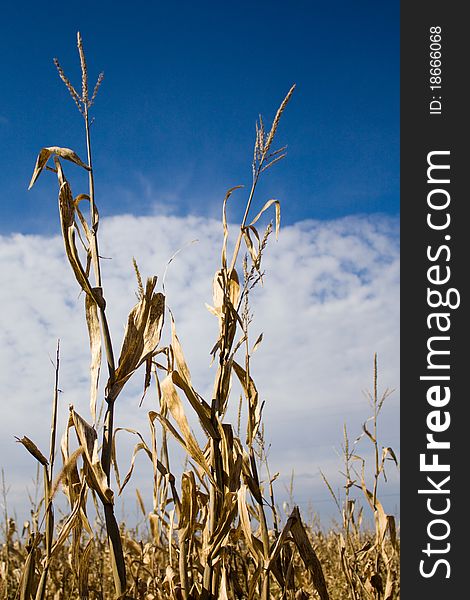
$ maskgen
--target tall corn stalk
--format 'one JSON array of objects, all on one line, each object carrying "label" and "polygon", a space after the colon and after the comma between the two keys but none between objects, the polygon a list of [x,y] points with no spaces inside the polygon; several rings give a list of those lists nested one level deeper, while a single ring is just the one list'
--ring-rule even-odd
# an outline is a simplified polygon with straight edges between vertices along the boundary
[{"label": "tall corn stalk", "polygon": [[[93,93],[89,94],[87,65],[81,36],[78,32],[77,41],[82,77],[80,95],[75,89],[56,58],[54,61],[60,77],[71,95],[84,120],[87,155],[87,161],[83,162],[72,149],[57,147],[44,148],[40,151],[29,187],[33,186],[42,171],[46,168],[57,173],[59,188],[59,208],[62,232],[66,254],[75,277],[85,295],[85,311],[90,343],[91,367],[90,405],[92,424],[88,423],[71,408],[68,428],[74,428],[82,451],[84,465],[82,479],[77,471],[72,479],[74,484],[81,482],[84,491],[77,496],[76,490],[69,489],[69,496],[76,518],[71,528],[78,527],[77,521],[83,520],[83,506],[75,504],[84,502],[86,486],[92,490],[102,502],[105,518],[116,597],[123,597],[127,587],[126,570],[120,533],[114,513],[114,494],[112,490],[110,477],[114,426],[114,414],[116,401],[125,384],[139,366],[146,363],[157,347],[162,329],[164,312],[164,295],[155,292],[156,277],[149,278],[139,297],[139,302],[130,312],[117,367],[115,363],[113,347],[106,314],[106,303],[103,291],[98,244],[99,215],[96,204],[90,128],[90,110],[94,102],[103,79],[103,74],[99,75]],[[108,379],[105,391],[106,407],[100,457],[96,429],[96,407],[103,345],[108,369]],[[63,169],[62,159],[69,161],[88,171],[88,192],[74,197]],[[80,208],[81,201],[89,202],[89,220],[86,219]],[[85,250],[84,263],[77,248],[76,233]],[[62,448],[64,456],[68,456],[68,434]],[[54,168],[47,167],[47,163],[53,156]],[[93,284],[91,279],[90,267],[93,271]]]}]

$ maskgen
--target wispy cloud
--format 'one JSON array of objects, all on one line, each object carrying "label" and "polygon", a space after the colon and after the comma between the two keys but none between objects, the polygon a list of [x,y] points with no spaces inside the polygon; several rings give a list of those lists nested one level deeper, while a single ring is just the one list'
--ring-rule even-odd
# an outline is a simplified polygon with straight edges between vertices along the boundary
[{"label": "wispy cloud", "polygon": [[[306,221],[284,228],[277,243],[272,239],[265,257],[265,285],[256,289],[254,304],[253,341],[260,332],[264,332],[263,344],[253,359],[254,374],[265,406],[266,438],[272,445],[270,456],[272,472],[281,471],[280,497],[293,467],[296,474],[296,494],[301,501],[313,500],[314,507],[322,511],[327,493],[317,473],[321,467],[335,484],[340,463],[333,451],[340,448],[344,421],[354,438],[370,411],[362,391],[372,386],[372,363],[374,351],[379,354],[380,382],[384,388],[398,386],[399,261],[397,220],[375,217],[352,217],[326,222]],[[61,338],[61,370],[60,375],[62,427],[71,402],[81,414],[88,415],[88,342],[83,319],[83,298],[64,260],[61,240],[57,237],[14,235],[0,238],[0,264],[3,283],[0,293],[0,387],[1,393],[0,454],[11,488],[10,502],[21,508],[24,490],[35,470],[29,456],[14,441],[13,435],[29,435],[40,447],[47,448],[50,404],[54,371],[51,363],[57,338]],[[135,302],[135,280],[131,257],[136,258],[143,275],[163,275],[168,259],[187,242],[197,238],[200,243],[186,247],[168,267],[165,284],[168,303],[174,314],[196,387],[202,395],[210,393],[213,374],[209,370],[209,353],[218,329],[215,320],[206,310],[203,303],[211,301],[211,284],[220,250],[221,228],[217,221],[195,217],[154,216],[140,217],[125,215],[102,220],[100,254],[111,259],[103,262],[104,285],[114,345],[119,348],[127,313]],[[137,374],[135,383],[118,399],[117,424],[146,430],[146,413],[155,401],[150,392],[142,409],[138,409],[142,380]],[[398,393],[385,405],[381,433],[385,445],[398,446]],[[137,477],[138,486],[146,490],[150,479],[147,466],[142,464]],[[128,463],[130,446],[126,444],[123,460]],[[397,492],[396,479],[390,490]]]}]

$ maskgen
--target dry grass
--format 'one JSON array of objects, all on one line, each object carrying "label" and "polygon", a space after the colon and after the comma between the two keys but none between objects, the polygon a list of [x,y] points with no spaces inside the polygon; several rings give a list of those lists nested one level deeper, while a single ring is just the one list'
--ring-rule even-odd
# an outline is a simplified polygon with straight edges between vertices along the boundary
[{"label": "dry grass", "polygon": [[[99,215],[95,200],[89,113],[103,78],[101,74],[90,99],[86,61],[80,34],[78,47],[82,72],[81,95],[75,89],[57,60],[58,72],[83,117],[87,142],[86,163],[68,148],[51,147],[40,150],[30,188],[44,169],[53,170],[58,178],[60,219],[66,257],[83,295],[90,346],[90,416],[88,421],[70,406],[68,424],[60,442],[62,468],[56,476],[53,472],[57,432],[57,385],[59,370],[59,348],[57,356],[49,459],[26,436],[19,440],[44,470],[43,502],[21,536],[5,511],[0,578],[0,597],[25,600],[50,598],[221,599],[250,598],[344,598],[391,599],[397,597],[398,542],[393,518],[385,514],[378,498],[378,482],[387,459],[395,456],[389,448],[380,455],[377,439],[377,417],[384,400],[378,399],[376,385],[371,397],[374,408],[373,431],[363,430],[374,445],[376,461],[372,491],[368,490],[363,462],[358,477],[350,461],[359,459],[351,450],[345,433],[346,499],[343,506],[334,498],[342,514],[342,526],[326,534],[305,525],[297,507],[283,520],[275,504],[273,482],[264,451],[261,402],[251,367],[251,357],[262,341],[250,339],[250,296],[263,277],[262,260],[273,225],[258,231],[260,217],[274,208],[276,236],[280,225],[280,203],[274,199],[265,202],[258,214],[252,215],[258,181],[266,170],[285,156],[285,147],[273,151],[276,129],[295,88],[291,87],[268,132],[261,118],[257,125],[252,167],[253,178],[243,218],[229,253],[230,234],[226,215],[227,203],[239,187],[229,189],[223,203],[221,262],[213,280],[213,302],[208,308],[218,321],[219,332],[211,353],[215,364],[212,396],[206,400],[195,390],[171,311],[166,311],[164,294],[156,291],[157,278],[153,276],[144,281],[134,260],[138,302],[130,312],[117,363],[109,329],[98,245]],[[155,381],[155,408],[148,413],[148,432],[129,431],[138,437],[128,474],[121,479],[116,457],[114,414],[127,381],[142,371],[145,391]],[[149,532],[119,527],[114,512],[114,500],[132,477],[135,458],[141,452],[149,459],[153,484],[152,508],[148,511],[139,492],[138,501]],[[375,532],[363,531],[350,494],[359,485],[375,518]],[[88,190],[74,197],[64,170],[64,159],[87,172]],[[173,475],[168,442],[172,436],[187,453],[187,468],[179,480]],[[102,352],[108,367],[103,421],[96,417]],[[69,512],[57,523],[54,519],[54,498],[61,490],[68,500]],[[169,312],[171,343],[161,347],[160,342],[165,313]],[[226,421],[229,405],[240,402],[237,428]],[[195,414],[200,426],[196,434],[189,425]],[[97,516],[93,524],[88,516],[93,501]],[[232,389],[232,380],[239,383],[240,400]],[[90,207],[86,214],[80,208],[83,201]],[[262,481],[262,466],[269,475]]]}]

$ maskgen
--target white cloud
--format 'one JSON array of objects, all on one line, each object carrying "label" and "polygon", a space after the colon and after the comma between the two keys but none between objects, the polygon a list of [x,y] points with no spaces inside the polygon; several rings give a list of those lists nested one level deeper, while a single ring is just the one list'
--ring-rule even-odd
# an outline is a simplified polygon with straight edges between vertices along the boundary
[{"label": "white cloud", "polygon": [[[328,494],[317,473],[321,467],[336,485],[340,485],[337,473],[341,463],[333,451],[341,446],[343,422],[347,422],[352,439],[360,432],[361,423],[370,415],[362,390],[372,387],[372,363],[374,351],[379,355],[380,384],[382,388],[398,386],[399,344],[399,256],[397,221],[377,216],[348,218],[325,222],[307,221],[283,228],[278,243],[271,239],[263,263],[266,271],[264,287],[255,288],[254,300],[253,342],[262,330],[264,341],[253,359],[254,376],[265,406],[266,438],[272,445],[270,457],[272,472],[281,471],[280,498],[286,495],[284,487],[294,467],[296,496],[302,503],[312,499],[315,510],[323,511]],[[29,435],[43,450],[47,448],[54,369],[51,363],[57,338],[61,338],[61,424],[62,428],[71,402],[82,415],[88,416],[88,343],[83,316],[83,300],[63,255],[62,240],[58,237],[14,235],[0,238],[0,265],[3,283],[0,293],[0,386],[1,392],[0,449],[1,463],[11,486],[10,502],[22,510],[25,487],[34,474],[33,460],[14,440],[13,435]],[[102,220],[100,254],[111,259],[103,261],[104,287],[114,345],[118,351],[128,311],[135,302],[135,280],[131,257],[136,256],[142,275],[163,275],[167,262],[174,252],[196,238],[200,242],[186,246],[169,266],[165,284],[168,303],[176,317],[177,327],[197,387],[202,394],[210,393],[213,374],[209,369],[209,353],[217,332],[216,320],[204,309],[204,302],[211,302],[211,282],[220,255],[221,227],[216,221],[202,218],[162,216],[137,217],[125,215]],[[135,375],[135,382],[120,396],[116,423],[146,431],[146,413],[154,401],[150,392],[142,409],[138,409],[143,376]],[[398,446],[398,393],[386,403],[380,428],[384,445]],[[148,489],[149,471],[142,460],[136,481],[143,490]],[[397,478],[392,477],[389,493],[397,493]],[[399,499],[390,495],[389,507],[392,511]],[[130,451],[130,442],[124,443],[125,454]],[[125,456],[123,470],[130,456]]]}]

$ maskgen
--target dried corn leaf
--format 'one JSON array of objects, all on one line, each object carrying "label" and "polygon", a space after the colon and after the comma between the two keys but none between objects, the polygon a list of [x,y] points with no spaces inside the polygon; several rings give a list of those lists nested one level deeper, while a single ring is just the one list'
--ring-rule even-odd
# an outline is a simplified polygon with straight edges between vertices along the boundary
[{"label": "dried corn leaf", "polygon": [[151,378],[153,366],[153,360],[151,355],[145,360],[145,371],[143,391],[139,404],[139,407],[142,406],[144,400],[149,387],[151,383]]},{"label": "dried corn leaf", "polygon": [[261,420],[262,405],[259,404],[258,392],[253,380],[241,366],[235,361],[233,361],[233,368],[242,386],[246,398],[248,402],[248,409],[247,444],[250,446],[257,433]]},{"label": "dried corn leaf", "polygon": [[372,434],[367,428],[366,425],[366,423],[363,423],[362,426],[363,431],[371,440],[374,444],[376,443],[376,439],[375,438]]},{"label": "dried corn leaf", "polygon": [[383,465],[386,459],[392,460],[398,468],[398,460],[395,454],[395,453],[391,447],[384,447],[382,450],[382,456],[381,461],[382,465]]},{"label": "dried corn leaf", "polygon": [[284,527],[271,550],[267,567],[268,570],[270,570],[278,557],[282,547],[286,541],[289,535],[294,521],[297,518],[293,511],[289,517]]},{"label": "dried corn leaf", "polygon": [[[378,498],[375,498],[375,505],[374,502],[374,497],[372,492],[369,489],[368,491],[363,478],[361,484],[364,493],[368,501],[370,506],[374,513],[377,535],[377,540],[380,545],[384,543],[385,536],[390,523],[388,515],[386,514],[382,505]],[[394,519],[393,521],[392,527],[394,527]]]},{"label": "dried corn leaf", "polygon": [[117,484],[120,489],[119,494],[121,493],[123,486],[121,486],[120,474],[116,454],[116,439],[118,431],[125,431],[132,434],[136,435],[140,438],[145,447],[146,445],[145,441],[140,433],[136,430],[129,428],[124,428],[120,427],[115,429],[112,437],[111,452],[111,462],[113,466],[115,473],[116,480]]},{"label": "dried corn leaf", "polygon": [[191,381],[191,377],[189,369],[185,359],[182,347],[178,337],[176,333],[176,328],[174,318],[172,313],[170,309],[171,327],[171,345],[176,363],[178,373],[181,376],[188,386],[192,386]]},{"label": "dried corn leaf", "polygon": [[136,488],[136,496],[138,504],[144,518],[148,515],[147,514],[142,496],[138,488]]},{"label": "dried corn leaf", "polygon": [[240,442],[237,438],[234,438],[234,445],[237,449],[237,453],[242,457],[242,471],[244,479],[251,493],[257,502],[259,504],[263,504],[263,500],[260,488],[257,480],[253,477],[250,458],[247,452],[243,448]]},{"label": "dried corn leaf", "polygon": [[78,572],[78,579],[79,597],[84,599],[89,597],[89,589],[88,584],[91,553],[93,548],[93,541],[91,538],[87,543],[84,549],[81,551]]},{"label": "dried corn leaf", "polygon": [[210,477],[210,470],[203,453],[190,429],[181,401],[174,385],[172,376],[168,375],[161,383],[161,390],[165,403],[173,418],[175,420],[184,439],[185,446],[189,454],[197,464],[199,464]]},{"label": "dried corn leaf", "polygon": [[223,269],[216,272],[213,279],[213,307],[208,307],[210,311],[215,313],[219,319],[219,327],[222,332],[222,320],[228,315],[234,320],[240,296],[240,288],[238,275],[235,269],[231,269],[229,277],[227,271]]},{"label": "dried corn leaf", "polygon": [[30,600],[33,589],[34,578],[35,574],[36,556],[36,537],[40,534],[36,534],[31,542],[29,551],[23,568],[20,585],[19,594],[19,600]]},{"label": "dried corn leaf", "polygon": [[242,185],[238,185],[228,190],[225,196],[223,203],[222,220],[224,235],[223,239],[222,254],[221,260],[223,269],[227,269],[227,251],[228,231],[228,227],[226,215],[226,207],[228,200],[234,191],[243,187]]},{"label": "dried corn leaf", "polygon": [[219,424],[220,435],[221,439],[219,445],[222,459],[223,473],[223,478],[225,486],[229,488],[229,491],[238,491],[238,489],[232,490],[229,487],[229,475],[234,471],[234,445],[233,441],[234,439],[232,426],[227,423]]},{"label": "dried corn leaf", "polygon": [[295,506],[293,513],[294,519],[290,527],[293,538],[302,559],[306,567],[310,570],[314,586],[322,600],[329,600],[329,596],[321,564],[311,544],[301,520],[299,509]]},{"label": "dried corn leaf", "polygon": [[187,381],[182,378],[178,372],[174,371],[169,374],[174,384],[182,390],[198,417],[203,428],[208,436],[214,438],[218,438],[219,436],[212,423],[211,418],[211,411],[210,407],[194,390],[188,383]]},{"label": "dried corn leaf", "polygon": [[248,600],[253,600],[256,596],[258,586],[258,582],[261,575],[263,571],[264,566],[262,562],[260,562],[252,576],[250,577],[248,589]]},{"label": "dried corn leaf", "polygon": [[[223,418],[227,408],[230,395],[232,380],[231,374],[233,359],[229,358],[225,364],[219,365],[214,383],[213,396],[213,409]],[[228,344],[230,345],[231,334],[229,334],[229,340]],[[232,331],[235,332],[235,326]]]},{"label": "dried corn leaf", "polygon": [[[89,244],[93,243],[92,242],[92,234],[88,224],[79,207],[79,203],[83,200],[87,199],[86,200],[90,201],[90,197],[86,194],[81,194],[74,198],[74,209],[78,216],[81,224],[85,233],[86,238]],[[99,221],[99,217],[96,205],[94,205],[95,222]]]},{"label": "dried corn leaf", "polygon": [[[76,461],[70,465],[70,469],[65,470],[65,477],[64,481],[65,485],[65,492],[71,507],[73,507],[79,490],[81,481]],[[61,439],[61,451],[64,467],[68,464],[71,458],[69,451],[69,426],[67,426]],[[82,448],[78,449],[83,452]]]},{"label": "dried corn leaf", "polygon": [[129,481],[132,475],[134,469],[135,461],[137,455],[139,451],[143,450],[147,455],[152,462],[152,454],[149,449],[145,442],[141,442],[136,444],[134,448],[131,460],[131,464],[129,470],[124,479],[122,485],[120,485],[118,495],[120,495],[125,487]]},{"label": "dried corn leaf", "polygon": [[57,155],[78,165],[89,171],[90,169],[78,156],[75,152],[68,148],[52,147],[42,148],[39,153],[30,183],[28,189],[31,189],[52,155]]},{"label": "dried corn leaf", "polygon": [[[329,600],[329,596],[321,565],[311,544],[305,529],[302,523],[298,507],[295,506],[274,546],[271,551],[267,568],[268,570],[272,570],[275,562],[283,545],[285,544],[290,532],[292,536],[302,559],[305,565],[311,573],[314,586],[322,600]],[[344,541],[340,533],[340,540]]]},{"label": "dried corn leaf", "polygon": [[257,339],[251,351],[251,354],[254,354],[257,349],[260,345],[263,339],[263,333],[261,333]]},{"label": "dried corn leaf", "polygon": [[275,228],[276,238],[277,240],[279,232],[280,226],[280,215],[281,217],[280,209],[280,205],[279,201],[275,199],[270,199],[272,200],[267,201],[263,207],[260,211],[251,222],[249,226],[253,226],[259,219],[267,209],[274,204],[275,206],[275,215],[276,223]]},{"label": "dried corn leaf", "polygon": [[87,468],[87,476],[89,485],[94,489],[101,499],[104,504],[113,504],[114,496],[112,490],[108,487],[107,477],[103,469],[98,453],[98,443],[97,434],[95,428],[89,424],[77,413],[71,407],[70,412],[69,426],[73,425],[78,439],[81,446],[84,450],[84,457]]},{"label": "dried corn leaf", "polygon": [[222,572],[220,584],[220,588],[218,596],[219,600],[233,600],[233,594],[229,590],[227,575],[225,565],[222,565]]},{"label": "dried corn leaf", "polygon": [[85,301],[86,319],[89,337],[91,358],[90,371],[90,408],[93,425],[96,421],[96,407],[101,361],[101,337],[100,326],[96,302],[86,294]]},{"label": "dried corn leaf", "polygon": [[228,487],[229,491],[233,492],[237,492],[241,484],[241,475],[243,463],[243,458],[241,454],[238,454],[230,472],[229,471]]},{"label": "dried corn leaf", "polygon": [[80,490],[71,512],[62,526],[59,532],[56,540],[51,550],[51,555],[54,555],[64,544],[78,520],[81,519],[80,513],[84,505],[86,493],[86,484],[84,480],[81,486]]},{"label": "dried corn leaf", "polygon": [[224,502],[217,521],[216,528],[210,541],[210,545],[208,551],[211,563],[218,557],[220,550],[228,538],[233,521],[237,513],[238,507],[238,493],[227,492],[224,497]]},{"label": "dried corn leaf", "polygon": [[154,353],[159,342],[163,324],[165,300],[163,294],[154,292],[157,279],[153,277],[147,280],[145,291],[143,296],[130,312],[120,354],[118,366],[115,373],[115,381],[108,381],[107,393],[109,400],[115,400],[127,381],[135,371],[142,364]]},{"label": "dried corn leaf", "polygon": [[383,598],[385,600],[391,600],[395,597],[394,594],[396,583],[392,577],[390,572],[388,572],[387,577],[384,595]]},{"label": "dried corn leaf", "polygon": [[243,236],[245,240],[246,245],[252,260],[254,264],[256,264],[258,260],[258,253],[255,249],[249,233],[249,229],[244,227],[243,232]]},{"label": "dried corn leaf", "polygon": [[181,487],[181,505],[178,517],[178,523],[179,537],[180,541],[188,539],[191,540],[195,532],[196,520],[198,510],[197,493],[196,483],[195,479],[194,472],[190,471],[185,471],[182,476]]},{"label": "dried corn leaf", "polygon": [[[240,297],[240,289],[239,278],[236,270],[232,269],[229,274],[228,279],[226,279],[225,285],[222,290],[225,291],[224,304],[225,304],[227,297],[233,307],[236,308],[238,305]],[[225,277],[222,277],[222,279],[219,277],[218,281],[220,286],[221,281],[224,281]]]},{"label": "dried corn leaf", "polygon": [[[65,482],[65,487],[73,486],[80,483],[80,479],[78,473],[77,462],[79,458],[83,453],[83,448],[79,446],[64,463],[61,470],[53,483],[49,496],[49,501],[51,501],[57,492],[60,484]],[[66,495],[70,498],[69,494]]]},{"label": "dried corn leaf", "polygon": [[398,549],[396,526],[395,519],[393,515],[387,515],[387,525],[390,536],[390,539],[393,547],[396,552]]},{"label": "dried corn leaf", "polygon": [[249,550],[256,562],[257,565],[261,558],[254,545],[249,515],[247,507],[246,498],[247,486],[243,484],[238,491],[237,497],[238,499],[238,512],[240,520],[240,524],[245,538],[245,541]]},{"label": "dried corn leaf", "polygon": [[59,160],[55,156],[55,162],[57,169],[57,173],[59,184],[59,208],[62,232],[66,254],[75,276],[81,288],[96,301],[100,303],[101,298],[98,297],[90,285],[87,275],[81,263],[75,243],[75,232],[76,228],[74,214],[75,213],[74,202],[70,186],[65,177]]}]

